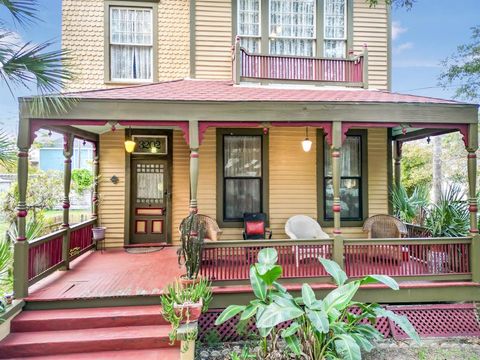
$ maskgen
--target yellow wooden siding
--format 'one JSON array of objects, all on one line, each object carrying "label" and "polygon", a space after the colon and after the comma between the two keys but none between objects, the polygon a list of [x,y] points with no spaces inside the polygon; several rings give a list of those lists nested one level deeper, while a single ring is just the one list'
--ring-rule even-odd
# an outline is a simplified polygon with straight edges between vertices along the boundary
[{"label": "yellow wooden siding", "polygon": [[183,135],[183,131],[175,130],[173,133],[173,156],[172,183],[172,243],[179,243],[179,235],[178,230],[181,220],[188,215],[189,199],[189,154],[190,152]]},{"label": "yellow wooden siding", "polygon": [[[124,221],[125,199],[125,154],[124,145],[125,135],[124,130],[117,130],[114,132],[108,132],[100,135],[99,170],[100,175],[99,186],[100,201],[99,210],[99,214],[101,225],[107,227],[106,234],[106,247],[120,247],[124,245]],[[110,179],[114,175],[118,176],[119,181],[117,184],[113,184]]]},{"label": "yellow wooden siding", "polygon": [[376,7],[371,7],[363,0],[354,0],[353,31],[353,46],[356,53],[362,52],[365,43],[368,47],[369,59],[368,63],[369,67],[369,85],[371,88],[388,89],[388,42],[391,40],[387,37],[389,33],[388,28],[389,25],[387,8],[385,4],[380,2]]},{"label": "yellow wooden siding", "polygon": [[369,162],[368,177],[369,216],[380,214],[388,214],[388,173],[387,150],[387,129],[379,128],[368,130],[368,162]]},{"label": "yellow wooden siding", "polygon": [[231,57],[232,35],[232,13],[231,0],[197,0],[195,10],[195,66],[196,78],[219,79],[227,79],[231,78]]}]

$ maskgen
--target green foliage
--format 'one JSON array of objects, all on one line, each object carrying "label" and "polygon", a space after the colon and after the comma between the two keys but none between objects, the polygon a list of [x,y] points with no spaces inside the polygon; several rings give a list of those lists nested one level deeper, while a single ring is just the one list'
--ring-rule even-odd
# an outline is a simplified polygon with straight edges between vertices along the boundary
[{"label": "green foliage", "polygon": [[[2,237],[0,240],[0,290],[3,289],[11,290],[13,283],[13,243],[6,238]],[[0,292],[0,297],[3,295],[1,290]]]},{"label": "green foliage", "polygon": [[[27,217],[26,228],[26,234],[25,236],[27,240],[32,240],[37,238],[45,234],[47,227],[48,222],[43,213],[38,213],[36,217],[31,216]],[[14,242],[18,237],[17,223],[13,222],[8,230],[7,234],[10,241]]]},{"label": "green foliage", "polygon": [[469,218],[468,205],[463,192],[458,185],[451,185],[443,192],[437,204],[431,204],[427,214],[427,217],[425,226],[434,237],[458,237],[467,236],[469,231]]},{"label": "green foliage", "polygon": [[388,5],[394,5],[398,7],[403,7],[409,10],[411,9],[416,0],[365,0],[367,4],[368,3],[370,7],[375,7],[380,3],[384,3]]},{"label": "green foliage", "polygon": [[2,167],[6,170],[9,171],[13,170],[15,166],[16,154],[16,150],[15,145],[11,138],[2,130],[0,130],[0,167]]},{"label": "green foliage", "polygon": [[[307,284],[303,284],[301,297],[295,298],[282,286],[277,282],[280,276],[277,269],[277,255],[275,249],[262,249],[259,254],[257,263],[251,266],[250,281],[256,298],[246,306],[234,305],[227,307],[217,319],[214,325],[220,325],[239,313],[241,319],[254,318],[257,327],[262,338],[258,359],[281,358],[282,352],[278,346],[279,337],[284,339],[290,352],[298,357],[312,359],[361,359],[361,350],[369,351],[373,348],[372,341],[381,338],[381,334],[373,327],[378,317],[389,317],[412,338],[418,342],[419,337],[407,318],[382,309],[378,304],[367,304],[351,301],[362,284],[380,282],[394,290],[399,290],[398,284],[390,277],[383,275],[371,275],[361,279],[349,282],[346,274],[334,261],[320,258],[322,264],[335,281],[337,288],[332,291],[322,300],[316,299],[313,289]],[[353,307],[360,307],[363,311],[358,316],[348,311]],[[288,321],[293,321],[287,329],[279,330],[278,326]],[[368,324],[361,324],[362,320],[367,320]]]},{"label": "green foliage", "polygon": [[456,53],[445,59],[442,64],[445,69],[443,73],[439,76],[439,83],[445,88],[449,87],[453,84],[459,84],[456,90],[456,97],[462,98],[475,101],[480,101],[480,25],[471,28],[472,33],[471,42],[457,47]]},{"label": "green foliage", "polygon": [[[188,307],[185,312],[179,312],[175,311],[175,304],[179,305],[186,304],[194,304],[202,301],[202,313],[207,311],[212,297],[211,283],[205,279],[201,279],[197,284],[183,285],[178,282],[168,285],[164,290],[161,296],[162,312],[163,317],[171,324],[172,329],[169,335],[170,340],[172,343],[176,340],[178,329],[183,322],[190,323],[190,313]],[[193,340],[197,337],[195,333],[195,337],[188,340]]]},{"label": "green foliage", "polygon": [[407,193],[411,194],[416,186],[431,186],[433,170],[432,169],[432,150],[426,147],[411,143],[407,146],[403,146],[402,153],[401,171],[402,175],[402,182],[406,189]]},{"label": "green foliage", "polygon": [[73,169],[71,174],[73,186],[74,190],[79,194],[83,194],[85,192],[84,191],[92,189],[94,177],[92,172],[90,170],[86,169]]},{"label": "green foliage", "polygon": [[418,186],[414,188],[411,195],[409,196],[405,187],[401,184],[398,188],[395,184],[391,190],[391,199],[394,215],[402,221],[408,223],[413,223],[422,224],[422,218],[429,201],[429,189],[425,186]]},{"label": "green foliage", "polygon": [[246,346],[244,346],[239,354],[235,352],[231,352],[233,353],[230,355],[231,360],[242,360],[257,359],[256,355]]},{"label": "green foliage", "polygon": [[[28,212],[31,212],[34,218],[36,217],[38,212],[49,209],[51,209],[60,204],[63,198],[63,177],[61,173],[57,171],[49,171],[45,172],[41,171],[29,177],[26,200]],[[12,223],[16,220],[16,207],[18,203],[18,184],[14,183],[6,193],[5,192],[0,200],[0,208],[9,224]]]},{"label": "green foliage", "polygon": [[186,277],[189,279],[195,279],[200,271],[202,254],[205,234],[205,225],[193,211],[188,217],[183,220],[180,226],[181,238],[181,245],[177,252],[179,265],[185,265],[186,271]]},{"label": "green foliage", "polygon": [[[0,62],[2,66],[0,73],[0,78],[2,82],[10,91],[14,95],[13,91],[14,87],[21,87],[29,89],[35,87],[39,96],[33,98],[29,105],[33,115],[43,115],[53,112],[57,113],[66,111],[77,99],[71,98],[64,98],[56,96],[46,97],[42,96],[50,93],[57,93],[64,87],[65,83],[73,79],[73,75],[68,65],[67,51],[63,49],[57,50],[49,50],[56,42],[48,41],[38,44],[28,42],[22,44],[15,34],[7,29],[7,23],[1,18],[0,23]],[[38,2],[34,0],[0,0],[0,7],[5,8],[15,22],[23,26],[33,24],[38,21]]]}]

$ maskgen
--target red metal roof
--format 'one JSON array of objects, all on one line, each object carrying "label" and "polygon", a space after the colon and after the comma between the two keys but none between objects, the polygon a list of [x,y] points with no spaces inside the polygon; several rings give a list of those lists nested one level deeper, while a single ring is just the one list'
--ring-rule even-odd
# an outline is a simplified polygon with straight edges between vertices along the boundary
[{"label": "red metal roof", "polygon": [[391,103],[462,104],[456,101],[394,93],[386,91],[359,89],[354,89],[310,88],[302,88],[277,85],[278,86],[254,85],[233,85],[231,81],[215,80],[190,80],[186,79],[143,85],[105,89],[72,93],[68,93],[82,99],[129,100],[187,101],[228,102],[264,101],[281,102],[358,102]]}]

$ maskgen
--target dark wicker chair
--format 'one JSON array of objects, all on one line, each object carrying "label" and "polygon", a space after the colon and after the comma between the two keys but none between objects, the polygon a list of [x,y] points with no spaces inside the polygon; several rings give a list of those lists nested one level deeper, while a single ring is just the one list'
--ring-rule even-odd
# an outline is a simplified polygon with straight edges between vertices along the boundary
[{"label": "dark wicker chair", "polygon": [[266,225],[267,221],[267,217],[265,213],[244,213],[244,225],[243,236],[244,240],[263,239],[271,239],[273,233],[267,229]]}]

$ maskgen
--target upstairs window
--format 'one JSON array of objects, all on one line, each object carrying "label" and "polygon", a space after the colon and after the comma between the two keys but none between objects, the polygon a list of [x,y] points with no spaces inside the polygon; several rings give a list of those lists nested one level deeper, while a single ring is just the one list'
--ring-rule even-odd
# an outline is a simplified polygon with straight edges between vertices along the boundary
[{"label": "upstairs window", "polygon": [[253,53],[260,53],[261,32],[260,3],[261,0],[238,0],[238,34],[241,40],[241,45]]},{"label": "upstairs window", "polygon": [[346,57],[347,41],[347,0],[237,0],[237,25],[236,34],[240,36],[242,46],[250,53],[280,55],[304,56],[309,57],[316,56],[334,58],[342,58]]},{"label": "upstairs window", "polygon": [[346,9],[346,0],[324,0],[324,56],[331,58],[344,58],[346,54],[347,33],[346,28],[346,16],[347,18]]},{"label": "upstairs window", "polygon": [[110,7],[110,81],[146,82],[153,80],[153,12],[151,8],[142,8]]}]

